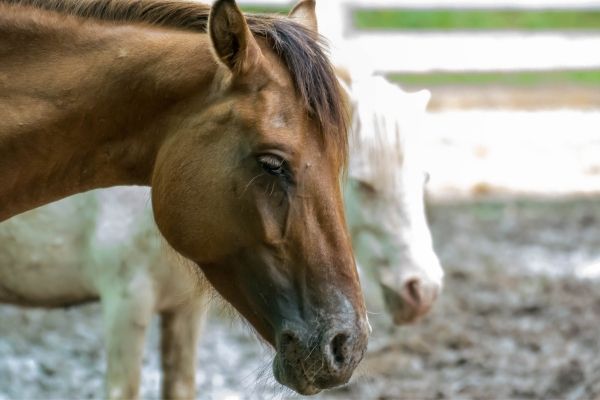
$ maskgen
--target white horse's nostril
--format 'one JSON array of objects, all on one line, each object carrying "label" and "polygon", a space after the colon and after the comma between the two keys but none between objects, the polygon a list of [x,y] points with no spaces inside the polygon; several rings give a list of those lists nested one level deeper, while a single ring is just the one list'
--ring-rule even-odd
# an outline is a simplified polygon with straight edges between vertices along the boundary
[{"label": "white horse's nostril", "polygon": [[408,280],[405,284],[405,293],[406,299],[412,306],[419,307],[422,301],[422,288],[421,281],[417,278],[413,278]]}]

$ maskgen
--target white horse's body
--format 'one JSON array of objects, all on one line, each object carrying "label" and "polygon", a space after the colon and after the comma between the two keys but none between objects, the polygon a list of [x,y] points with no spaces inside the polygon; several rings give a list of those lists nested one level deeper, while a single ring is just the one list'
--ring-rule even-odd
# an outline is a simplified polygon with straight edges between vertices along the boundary
[{"label": "white horse's body", "polygon": [[120,399],[138,391],[145,335],[153,313],[160,313],[163,369],[163,393],[166,398],[193,398],[197,342],[206,310],[205,303],[206,294],[198,288],[197,270],[189,265],[164,245],[152,218],[148,187],[120,187],[80,194],[25,213],[0,224],[0,302],[22,305],[45,307],[58,307],[99,300],[102,304],[107,352],[107,397]]},{"label": "white horse's body", "polygon": [[[206,311],[206,291],[198,288],[197,269],[180,260],[174,262],[172,252],[165,247],[153,222],[149,204],[149,192],[147,188],[123,187],[77,195],[13,218],[0,225],[0,302],[48,307],[76,304],[99,299],[102,303],[106,328],[108,358],[107,395],[111,398],[121,398],[123,393],[134,393],[139,383],[144,336],[153,313],[161,313],[163,376],[163,395],[168,398],[188,398],[194,395],[195,355],[201,322]],[[418,154],[412,154],[412,134],[428,100],[428,94],[408,94],[379,77],[353,82],[352,95],[355,100],[366,98],[366,102],[357,101],[355,112],[357,119],[352,140],[350,173],[345,189],[349,225],[358,261],[364,274],[370,277],[365,284],[380,287],[383,296],[371,296],[371,309],[381,308],[382,297],[396,323],[408,322],[428,311],[441,287],[443,273],[433,250],[423,208],[424,174],[418,163]]]}]

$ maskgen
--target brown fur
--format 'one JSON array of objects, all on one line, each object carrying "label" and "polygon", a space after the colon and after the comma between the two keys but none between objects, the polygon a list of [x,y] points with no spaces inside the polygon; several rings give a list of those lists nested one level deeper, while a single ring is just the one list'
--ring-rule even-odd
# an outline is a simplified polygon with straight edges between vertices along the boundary
[{"label": "brown fur", "polygon": [[[348,117],[335,74],[328,61],[324,49],[325,39],[318,36],[302,25],[278,15],[269,15],[247,14],[246,19],[251,32],[256,35],[265,38],[271,47],[284,62],[292,76],[296,90],[301,96],[310,115],[319,123],[324,134],[331,135],[341,148],[347,153],[347,131]],[[207,31],[210,6],[188,1],[160,0],[0,0],[0,3],[10,3],[39,8],[78,16],[106,21],[136,23],[142,23],[169,28],[202,32]]]},{"label": "brown fur", "polygon": [[[278,350],[274,368],[278,380],[304,394],[346,382],[365,351],[367,332],[366,314],[346,226],[339,179],[346,158],[347,142],[342,99],[334,73],[312,31],[282,17],[243,17],[233,0],[216,0],[209,15],[208,34],[167,24],[192,16],[191,11],[173,11],[176,3],[99,1],[0,2],[0,220],[50,201],[94,188],[132,184],[152,186],[153,214],[161,232],[172,247],[199,265],[212,285]],[[331,347],[334,338],[344,338],[343,355],[333,358]],[[206,20],[207,8],[189,4],[187,10],[194,10]]]}]

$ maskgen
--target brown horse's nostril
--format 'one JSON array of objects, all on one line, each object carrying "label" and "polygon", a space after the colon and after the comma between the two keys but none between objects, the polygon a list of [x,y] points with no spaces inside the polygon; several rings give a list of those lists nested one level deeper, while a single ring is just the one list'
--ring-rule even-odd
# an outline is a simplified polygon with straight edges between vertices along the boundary
[{"label": "brown horse's nostril", "polygon": [[295,342],[299,340],[298,339],[297,336],[293,333],[289,331],[286,331],[281,334],[280,342],[282,347],[286,347],[290,344]]},{"label": "brown horse's nostril", "polygon": [[352,354],[352,345],[349,332],[337,332],[332,335],[333,336],[326,345],[324,353],[325,360],[331,372],[342,371],[346,369],[350,361]]},{"label": "brown horse's nostril", "polygon": [[279,341],[279,347],[281,351],[285,354],[288,359],[294,359],[298,357],[302,352],[303,348],[301,340],[297,334],[291,331],[284,331],[281,335]]},{"label": "brown horse's nostril", "polygon": [[293,386],[298,392],[305,394],[313,394],[320,390],[334,387],[348,382],[366,347],[367,334],[366,323],[359,321],[362,328],[356,329],[357,321],[343,322],[331,321],[329,330],[312,332],[297,327],[293,330],[287,329],[280,334],[278,340],[278,352],[273,365],[275,376],[279,383]]},{"label": "brown horse's nostril", "polygon": [[330,344],[331,350],[331,354],[333,357],[333,361],[336,367],[340,368],[339,367],[343,366],[348,357],[348,345],[347,347],[348,335],[345,333],[340,333],[335,335]]}]

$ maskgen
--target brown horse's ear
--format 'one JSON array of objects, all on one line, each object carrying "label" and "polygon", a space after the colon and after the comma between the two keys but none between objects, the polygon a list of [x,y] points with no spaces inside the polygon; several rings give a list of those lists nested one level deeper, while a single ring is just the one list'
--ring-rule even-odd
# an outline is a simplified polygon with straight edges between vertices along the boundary
[{"label": "brown horse's ear", "polygon": [[245,18],[236,4],[235,0],[217,0],[213,5],[210,14],[208,28],[214,49],[219,59],[235,74],[241,75],[249,73],[259,64],[262,59],[262,54],[259,46],[249,28]]},{"label": "brown horse's ear", "polygon": [[316,0],[300,0],[294,7],[291,11],[288,16],[308,29],[314,33],[318,33],[318,27],[316,13],[315,9],[316,5]]}]

